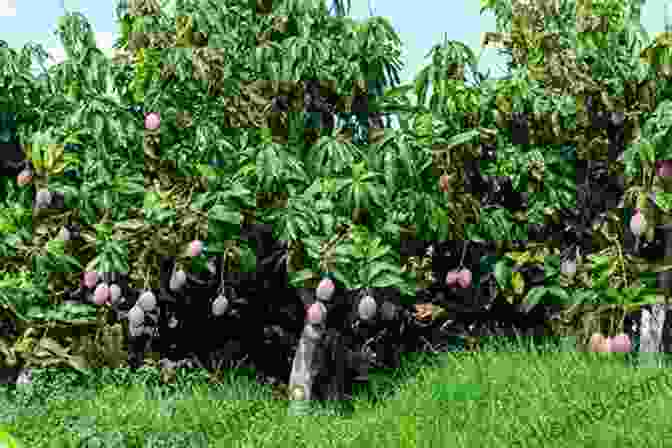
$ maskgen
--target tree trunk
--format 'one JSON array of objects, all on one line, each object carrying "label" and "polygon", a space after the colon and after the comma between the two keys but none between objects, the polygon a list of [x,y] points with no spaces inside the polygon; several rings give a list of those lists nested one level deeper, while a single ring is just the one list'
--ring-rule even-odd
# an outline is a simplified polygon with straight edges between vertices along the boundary
[{"label": "tree trunk", "polygon": [[[667,312],[671,306],[667,304],[653,304],[650,310],[642,310],[641,335],[640,352],[645,354],[640,356],[644,366],[655,367],[662,367],[662,360],[660,353],[664,351],[663,340],[663,331]],[[668,270],[657,274],[657,285],[659,290],[662,291],[665,297],[669,297],[672,290],[672,271]],[[659,225],[664,233],[664,256],[667,261],[672,255],[672,226],[666,225]]]},{"label": "tree trunk", "polygon": [[289,384],[290,397],[289,414],[300,414],[305,412],[310,406],[311,394],[313,383],[318,372],[319,364],[315,360],[323,358],[318,351],[323,349],[321,342],[324,334],[324,324],[306,324],[297,348],[292,367]]},{"label": "tree trunk", "polygon": [[663,304],[653,304],[650,310],[646,309],[642,310],[640,337],[640,354],[641,361],[640,365],[643,367],[660,367],[661,365],[659,353],[661,348],[662,332],[666,311],[667,305]]}]

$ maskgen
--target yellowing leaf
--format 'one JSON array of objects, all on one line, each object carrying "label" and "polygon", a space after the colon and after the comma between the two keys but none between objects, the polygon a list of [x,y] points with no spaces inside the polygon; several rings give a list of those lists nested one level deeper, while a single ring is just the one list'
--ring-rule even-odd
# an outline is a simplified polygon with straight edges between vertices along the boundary
[{"label": "yellowing leaf", "polygon": [[54,176],[63,174],[65,168],[65,164],[64,160],[60,159],[62,160],[56,160],[47,173]]},{"label": "yellowing leaf", "polygon": [[43,174],[45,171],[44,163],[40,160],[39,159],[37,160],[33,159],[33,165],[35,169],[36,172],[40,174]]},{"label": "yellowing leaf", "polygon": [[648,225],[645,232],[645,237],[647,241],[652,242],[654,238],[655,233],[655,226],[649,225]]},{"label": "yellowing leaf", "polygon": [[512,251],[514,252],[510,252],[506,253],[506,257],[510,258],[515,261],[517,265],[522,265],[527,263],[530,261],[531,257],[529,252],[518,252]]},{"label": "yellowing leaf", "polygon": [[5,448],[19,448],[19,443],[8,433],[6,431],[0,430],[0,447]]},{"label": "yellowing leaf", "polygon": [[9,367],[13,367],[17,364],[17,360],[13,350],[10,346],[4,339],[0,338],[0,354],[5,355],[3,360]]},{"label": "yellowing leaf", "polygon": [[507,96],[503,95],[497,95],[495,99],[495,103],[496,103],[498,109],[505,113],[510,113],[512,108],[510,99]]},{"label": "yellowing leaf", "polygon": [[131,220],[122,221],[114,224],[114,230],[136,231],[142,228],[145,224],[143,220],[133,219],[129,219]]},{"label": "yellowing leaf", "polygon": [[57,342],[55,340],[48,337],[43,337],[45,338],[40,339],[39,344],[40,347],[53,353],[60,357],[64,357],[68,356],[68,351]]},{"label": "yellowing leaf", "polygon": [[511,280],[511,284],[515,293],[515,294],[520,295],[522,294],[524,290],[525,284],[522,274],[519,272],[513,272],[512,275]]},{"label": "yellowing leaf", "polygon": [[64,160],[63,156],[64,150],[64,144],[48,144],[46,150],[47,148],[46,156],[45,167],[50,174],[55,167],[60,164],[63,164]]},{"label": "yellowing leaf", "polygon": [[50,358],[48,358],[41,360],[33,360],[34,362],[38,364],[40,368],[46,368],[51,367],[62,366],[63,362],[61,359],[54,357]]},{"label": "yellowing leaf", "polygon": [[81,372],[84,372],[87,367],[87,364],[85,358],[81,356],[77,355],[78,356],[68,356],[67,359],[67,363],[72,367]]},{"label": "yellowing leaf", "polygon": [[645,191],[640,191],[637,197],[637,203],[636,201],[637,207],[638,209],[643,210],[647,208],[648,204],[648,195]]},{"label": "yellowing leaf", "polygon": [[37,341],[32,337],[23,337],[16,343],[14,347],[14,351],[18,353],[31,353]]},{"label": "yellowing leaf", "polygon": [[510,304],[514,304],[515,300],[515,298],[513,295],[509,294],[510,290],[505,290],[504,292],[506,301]]},{"label": "yellowing leaf", "polygon": [[442,319],[448,316],[448,312],[443,308],[437,305],[433,305],[432,316],[432,320]]}]

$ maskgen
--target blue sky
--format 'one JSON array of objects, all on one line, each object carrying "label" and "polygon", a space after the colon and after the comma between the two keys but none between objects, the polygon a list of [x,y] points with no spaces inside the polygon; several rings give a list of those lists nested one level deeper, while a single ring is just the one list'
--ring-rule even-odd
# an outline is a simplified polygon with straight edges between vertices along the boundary
[{"label": "blue sky", "polygon": [[[489,12],[479,15],[479,0],[416,0],[412,1],[394,0],[371,0],[375,15],[388,17],[403,42],[402,53],[403,70],[400,74],[402,82],[411,80],[431,60],[424,58],[432,46],[442,41],[445,32],[448,39],[461,41],[469,46],[476,52],[480,44],[481,32],[496,31],[495,13]],[[108,50],[118,36],[114,10],[115,0],[0,0],[0,39],[6,40],[12,48],[19,48],[30,41],[42,44],[54,59],[53,62],[60,62],[64,56],[62,48],[54,33],[57,18],[63,14],[63,4],[67,9],[84,14],[93,26],[99,48]],[[664,31],[663,11],[665,0],[649,0],[642,8],[642,22],[649,33]],[[485,49],[478,69],[485,73],[489,68],[494,78],[504,73],[506,59],[498,55],[496,49]],[[369,17],[369,2],[365,0],[352,0],[350,16],[358,20]]]},{"label": "blue sky", "polygon": [[[374,14],[388,17],[403,42],[402,62],[406,65],[400,74],[402,81],[410,80],[429,60],[423,58],[433,45],[441,41],[445,31],[449,39],[462,41],[477,51],[482,31],[496,31],[494,13],[489,13],[479,16],[479,1],[450,2],[443,0],[417,0],[410,2],[395,0],[371,0]],[[0,27],[0,38],[7,40],[11,48],[18,48],[30,41],[41,43],[59,63],[65,55],[54,33],[57,17],[63,14],[62,1],[67,9],[80,12],[86,16],[91,23],[96,34],[99,48],[109,48],[118,36],[114,12],[115,1],[85,0],[0,0]],[[495,49],[485,51],[481,65],[483,71],[491,68],[493,75],[504,73],[494,65],[505,66],[505,58],[498,56]],[[366,19],[369,15],[368,0],[352,0],[350,16],[358,20]],[[7,11],[11,3],[15,4],[14,11]]]}]

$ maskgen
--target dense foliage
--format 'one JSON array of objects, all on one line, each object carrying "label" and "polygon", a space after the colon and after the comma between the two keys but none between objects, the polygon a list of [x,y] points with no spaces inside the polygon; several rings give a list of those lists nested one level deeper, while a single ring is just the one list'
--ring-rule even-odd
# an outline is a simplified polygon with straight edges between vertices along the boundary
[{"label": "dense foliage", "polygon": [[[361,23],[328,14],[324,2],[283,2],[268,9],[265,2],[229,1],[206,7],[187,0],[173,11],[153,0],[118,8],[122,36],[112,61],[95,48],[91,27],[80,13],[60,17],[57,30],[69,58],[36,80],[29,73],[32,56],[40,57],[40,48],[4,49],[0,55],[0,135],[3,147],[0,251],[6,276],[0,292],[2,328],[11,327],[2,343],[14,364],[42,365],[55,359],[81,370],[95,363],[139,366],[150,351],[174,360],[193,355],[205,366],[251,358],[256,367],[284,380],[310,369],[324,396],[343,394],[342,384],[365,377],[369,365],[394,365],[401,351],[456,349],[474,336],[513,335],[521,331],[541,336],[575,334],[586,340],[593,330],[624,331],[625,316],[662,297],[655,283],[669,273],[661,259],[672,247],[667,226],[669,177],[658,161],[668,160],[669,95],[656,58],[651,64],[632,56],[632,48],[667,50],[663,41],[650,44],[638,26],[638,10],[627,2],[609,11],[609,38],[596,29],[577,31],[575,1],[556,1],[554,14],[545,14],[542,6],[490,1],[498,16],[498,31],[484,41],[505,43],[511,50],[511,73],[505,80],[490,80],[477,71],[478,58],[463,43],[446,40],[431,50],[432,64],[421,71],[412,85],[399,85],[399,40],[387,19],[375,16]],[[64,333],[87,327],[92,333],[76,343],[45,336],[46,321],[59,321]],[[299,365],[297,350],[315,354],[317,368]],[[52,348],[50,357],[38,357],[32,348],[38,340]],[[400,129],[385,127],[391,114],[399,116]],[[470,67],[476,85],[465,82],[464,68]],[[319,375],[338,370],[336,379]],[[195,334],[217,335],[202,341]],[[304,341],[320,341],[319,349]]]}]

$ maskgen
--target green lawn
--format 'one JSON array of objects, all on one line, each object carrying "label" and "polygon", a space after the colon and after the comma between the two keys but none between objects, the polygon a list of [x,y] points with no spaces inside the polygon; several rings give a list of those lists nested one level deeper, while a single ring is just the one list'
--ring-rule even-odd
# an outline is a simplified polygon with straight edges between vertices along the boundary
[{"label": "green lawn", "polygon": [[84,385],[74,374],[37,374],[33,386],[25,386],[16,396],[4,390],[0,404],[0,424],[28,447],[194,447],[207,446],[228,448],[245,447],[505,447],[509,446],[580,447],[662,447],[672,434],[672,405],[668,390],[672,387],[672,376],[667,369],[633,367],[621,354],[592,354],[546,348],[542,350],[517,349],[509,345],[491,345],[490,349],[475,353],[446,353],[431,363],[417,356],[394,375],[372,375],[374,393],[361,391],[353,403],[354,412],[344,413],[333,407],[321,407],[308,416],[288,416],[286,401],[272,400],[270,388],[260,386],[244,377],[229,376],[222,384],[208,385],[202,377],[182,378],[180,384],[159,390],[154,373],[146,370],[132,377],[135,384],[129,387],[121,372],[98,374],[100,386]]}]

